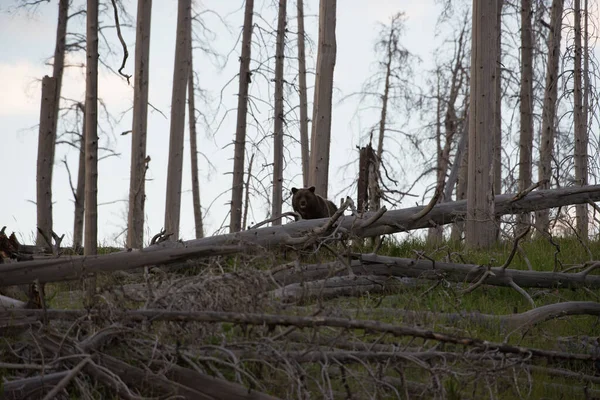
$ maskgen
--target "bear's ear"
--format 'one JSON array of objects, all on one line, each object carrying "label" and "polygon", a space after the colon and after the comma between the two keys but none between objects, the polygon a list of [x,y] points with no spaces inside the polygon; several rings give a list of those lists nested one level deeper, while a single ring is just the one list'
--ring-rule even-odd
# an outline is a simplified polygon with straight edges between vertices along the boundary
[{"label": "bear's ear", "polygon": [[311,186],[310,188],[309,186],[309,191],[310,191],[314,193],[316,188],[314,187],[316,186]]},{"label": "bear's ear", "polygon": [[294,194],[299,190],[297,188],[293,187],[291,190],[292,194]]}]

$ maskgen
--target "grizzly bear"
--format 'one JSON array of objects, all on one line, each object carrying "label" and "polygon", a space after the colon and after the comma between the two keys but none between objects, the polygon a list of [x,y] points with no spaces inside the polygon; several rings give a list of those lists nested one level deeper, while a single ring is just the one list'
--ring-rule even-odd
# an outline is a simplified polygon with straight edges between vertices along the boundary
[{"label": "grizzly bear", "polygon": [[331,217],[337,210],[337,208],[334,203],[326,199],[315,193],[315,186],[310,186],[312,187],[299,189],[294,187],[291,190],[293,196],[292,199],[292,204],[294,211],[300,214],[303,219],[315,219]]}]

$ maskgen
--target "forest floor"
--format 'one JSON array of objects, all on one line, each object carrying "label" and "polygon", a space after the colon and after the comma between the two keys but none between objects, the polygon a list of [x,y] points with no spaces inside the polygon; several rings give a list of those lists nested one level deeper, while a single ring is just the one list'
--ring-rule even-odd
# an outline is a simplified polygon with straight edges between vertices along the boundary
[{"label": "forest floor", "polygon": [[[100,350],[104,354],[181,384],[173,370],[174,366],[241,385],[268,397],[289,398],[434,398],[462,399],[491,398],[600,398],[600,319],[598,315],[560,315],[522,327],[506,326],[500,317],[531,311],[531,302],[514,288],[483,284],[470,290],[471,282],[456,283],[443,279],[410,279],[383,291],[368,291],[349,296],[314,297],[283,302],[274,297],[268,272],[293,261],[297,253],[266,253],[215,257],[174,266],[98,274],[95,318],[59,316],[49,324],[56,332],[75,343],[90,335],[119,326],[120,331]],[[572,237],[522,241],[509,269],[559,272],[600,258],[600,240],[583,243]],[[385,243],[377,253],[386,256],[501,267],[515,246],[513,241],[502,243],[490,251],[466,251],[460,244],[446,243],[433,247],[418,239]],[[600,289],[578,288],[525,288],[536,307],[567,302],[599,302]],[[46,307],[50,310],[86,310],[81,281],[46,283]],[[83,377],[79,383],[63,391],[71,396],[86,394],[94,398],[117,396],[113,390],[89,384]],[[129,310],[146,310],[149,314],[163,310],[191,313],[183,317],[127,319],[121,314]],[[321,248],[320,253],[300,256],[303,263],[334,261],[332,253]],[[145,396],[159,394],[162,387],[151,385],[139,393]],[[5,346],[22,343],[21,335],[5,338]],[[367,321],[367,325],[344,326],[344,321]],[[278,316],[278,322],[261,321],[261,315]],[[419,332],[399,332],[391,328],[415,329]],[[95,362],[107,368],[111,365],[107,360]],[[297,321],[296,317],[307,317],[313,322]],[[11,362],[19,362],[15,350]],[[211,310],[219,315],[205,316]]]}]

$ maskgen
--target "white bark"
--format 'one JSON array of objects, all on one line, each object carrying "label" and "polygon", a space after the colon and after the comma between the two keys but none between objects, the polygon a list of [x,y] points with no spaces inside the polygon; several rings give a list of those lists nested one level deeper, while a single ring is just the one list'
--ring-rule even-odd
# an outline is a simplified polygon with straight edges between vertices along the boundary
[{"label": "white bark", "polygon": [[[530,187],[532,183],[532,162],[533,140],[533,84],[534,80],[533,71],[533,36],[532,23],[533,9],[531,0],[521,0],[521,72],[520,95],[520,128],[519,151],[519,191],[522,191]],[[519,219],[523,229],[529,226],[531,221],[530,214],[522,214]]]},{"label": "white bark", "polygon": [[236,132],[234,146],[234,157],[231,206],[230,213],[230,233],[239,232],[242,227],[242,203],[244,188],[244,167],[246,135],[246,127],[248,103],[248,94],[250,79],[250,69],[252,38],[254,0],[246,0],[244,22],[242,40],[242,48],[240,60],[239,83]]},{"label": "white bark", "polygon": [[284,76],[283,78],[286,22],[286,14],[287,0],[279,0],[279,9],[277,35],[275,62],[274,119],[274,152],[273,175],[272,208],[271,218],[275,218],[272,223],[274,225],[281,225],[281,218],[283,198],[283,156],[284,144],[283,137],[284,105],[283,90]]},{"label": "white bark", "polygon": [[303,180],[303,187],[309,187],[309,164],[310,160],[309,149],[308,126],[308,107],[307,94],[306,71],[305,40],[304,13],[303,0],[297,0],[298,39],[299,86],[300,112],[300,137]]},{"label": "white bark", "polygon": [[496,108],[496,90],[498,49],[497,0],[486,1],[480,0],[473,0],[473,15],[470,108],[468,187],[467,193],[468,207],[466,225],[466,244],[472,248],[488,248],[494,244],[496,237],[494,210],[493,183],[493,157]]},{"label": "white bark", "polygon": [[[200,193],[197,139],[196,118],[194,81],[193,60],[193,45],[191,36],[189,41],[190,61],[190,69],[188,87],[188,118],[189,122],[191,171],[192,187],[193,206],[195,226],[195,235],[196,239],[203,238],[204,234],[203,219],[201,207]],[[193,32],[190,27],[190,34]],[[191,15],[190,20],[191,23]]]},{"label": "white bark", "polygon": [[[538,172],[541,189],[549,189],[551,186],[552,172],[552,161],[554,148],[556,109],[560,55],[560,48],[563,10],[564,0],[553,0],[551,21],[547,39],[548,47],[548,56],[546,68],[546,77],[543,108],[542,115],[542,127],[540,141],[540,158]],[[541,210],[536,213],[536,229],[542,232],[548,232],[549,226],[549,210]]]},{"label": "white bark", "polygon": [[127,241],[127,248],[143,248],[145,190],[145,179],[147,166],[146,157],[147,115],[148,107],[150,36],[152,0],[138,0],[135,55],[134,95],[131,161]]},{"label": "white bark", "polygon": [[184,142],[186,91],[189,78],[190,56],[188,43],[189,37],[191,0],[180,0],[178,4],[177,30],[174,63],[173,86],[172,92],[169,149],[165,211],[165,231],[171,235],[170,240],[178,240],[179,236],[183,160]]},{"label": "white bark", "polygon": [[36,245],[41,246],[51,246],[53,243],[46,243],[44,236],[47,238],[52,238],[52,174],[54,162],[54,150],[56,138],[54,128],[56,92],[56,79],[45,75],[42,81],[42,91],[38,143],[36,187],[37,228],[45,234],[43,235],[38,231],[37,234]]},{"label": "white bark", "polygon": [[335,32],[336,28],[336,6],[337,0],[320,0],[319,17],[319,39],[313,109],[313,117],[311,139],[310,168],[310,185],[316,187],[316,193],[327,199],[328,192],[328,181],[332,109],[333,82],[337,48]]},{"label": "white bark", "polygon": [[[577,185],[583,186],[587,184],[587,148],[588,144],[587,131],[587,123],[583,106],[582,67],[582,40],[581,17],[581,4],[580,0],[574,0],[574,127],[575,145],[574,152],[575,174],[575,181]],[[587,204],[576,205],[576,228],[578,233],[582,239],[588,240],[588,226],[589,222]]]},{"label": "white bark", "polygon": [[[85,134],[85,179],[84,220],[85,229],[84,244],[84,256],[96,255],[98,243],[97,237],[98,231],[97,196],[98,186],[98,135],[97,131],[98,113],[98,38],[99,34],[98,19],[98,0],[87,0],[86,55],[86,91],[85,114],[86,127]],[[92,306],[96,288],[96,280],[95,276],[85,282],[87,294],[86,300],[88,306]]]},{"label": "white bark", "polygon": [[98,135],[97,131],[98,113],[98,0],[87,0],[87,47],[86,54],[87,58],[86,71],[86,91],[85,114],[86,127],[85,138],[86,157],[85,174],[85,218],[84,255],[93,255],[97,254],[97,240],[98,216],[97,212],[98,150]]}]

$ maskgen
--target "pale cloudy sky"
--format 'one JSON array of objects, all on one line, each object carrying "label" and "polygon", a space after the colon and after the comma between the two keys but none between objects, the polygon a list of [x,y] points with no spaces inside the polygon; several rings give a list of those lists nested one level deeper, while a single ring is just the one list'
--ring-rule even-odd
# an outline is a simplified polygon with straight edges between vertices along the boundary
[{"label": "pale cloudy sky", "polygon": [[[35,189],[37,142],[37,125],[39,118],[41,79],[46,74],[51,75],[51,67],[43,64],[53,53],[55,40],[57,0],[40,6],[35,13],[7,13],[14,0],[0,0],[0,130],[2,137],[0,156],[2,163],[2,195],[0,199],[0,226],[6,225],[8,231],[16,231],[24,242],[32,243],[36,220],[35,205]],[[373,72],[373,46],[378,29],[377,22],[388,22],[390,16],[399,11],[407,13],[407,24],[403,44],[425,61],[421,65],[429,68],[433,50],[439,41],[434,36],[435,23],[439,12],[434,0],[338,0],[337,39],[338,49],[335,73],[335,88],[330,171],[330,197],[337,196],[352,179],[352,168],[343,173],[342,166],[357,158],[355,148],[364,132],[356,121],[350,121],[357,105],[352,102],[336,103],[344,96],[359,89],[365,78]],[[148,126],[148,153],[152,158],[148,175],[146,209],[148,238],[163,226],[171,91],[175,36],[176,2],[172,0],[155,0],[153,5],[150,62],[150,103],[168,117],[150,110]],[[117,121],[113,131],[104,135],[102,144],[108,144],[122,155],[101,161],[99,168],[99,238],[105,243],[112,243],[126,224],[126,202],[129,182],[130,136],[119,136],[131,127],[132,90],[125,81],[104,70],[99,82],[99,92]],[[207,234],[213,234],[227,218],[231,184],[232,150],[231,144],[235,127],[235,112],[229,112],[214,137],[200,129],[199,136],[200,151],[215,165],[216,170],[211,170],[200,156],[202,206],[206,211]],[[217,67],[199,52],[195,54],[194,66],[199,75],[199,83],[218,100],[221,88],[237,74],[239,49],[233,47],[243,21],[241,1],[204,0],[203,6],[218,11],[230,25],[232,33],[220,28],[212,45],[224,54],[231,52],[228,64],[223,68]],[[73,205],[66,170],[60,161],[66,155],[75,179],[77,153],[65,145],[58,148],[54,172],[54,230],[66,234],[66,243],[70,243],[73,223]],[[181,237],[188,240],[194,236],[188,149],[184,163],[181,228]],[[72,68],[67,70],[63,83],[62,96],[83,100],[85,82],[83,70]],[[307,27],[316,41],[318,0],[306,1]],[[276,9],[273,1],[255,1],[266,21],[274,25]],[[233,81],[223,92],[224,108],[234,108],[236,103],[237,81]],[[289,180],[283,187],[301,186],[298,162],[294,162],[285,173]],[[249,222],[258,222],[265,217],[267,207],[259,201],[253,203]],[[130,30],[125,32],[130,56],[125,72],[133,75],[134,35]],[[115,70],[120,64],[121,47],[114,45],[115,56],[106,59]],[[80,64],[84,59],[84,54],[69,57],[68,64]],[[136,9],[134,0],[124,0],[134,18]],[[289,9],[290,18],[295,18],[295,2],[290,2]],[[114,31],[108,30],[104,33],[116,44]],[[263,174],[265,186],[271,185],[267,175]],[[121,235],[116,242],[120,246],[125,238]],[[295,42],[295,37],[289,34],[288,40]],[[263,21],[255,19],[256,23],[266,26]],[[269,120],[264,114],[262,122]],[[83,28],[80,22],[75,28]]]}]

